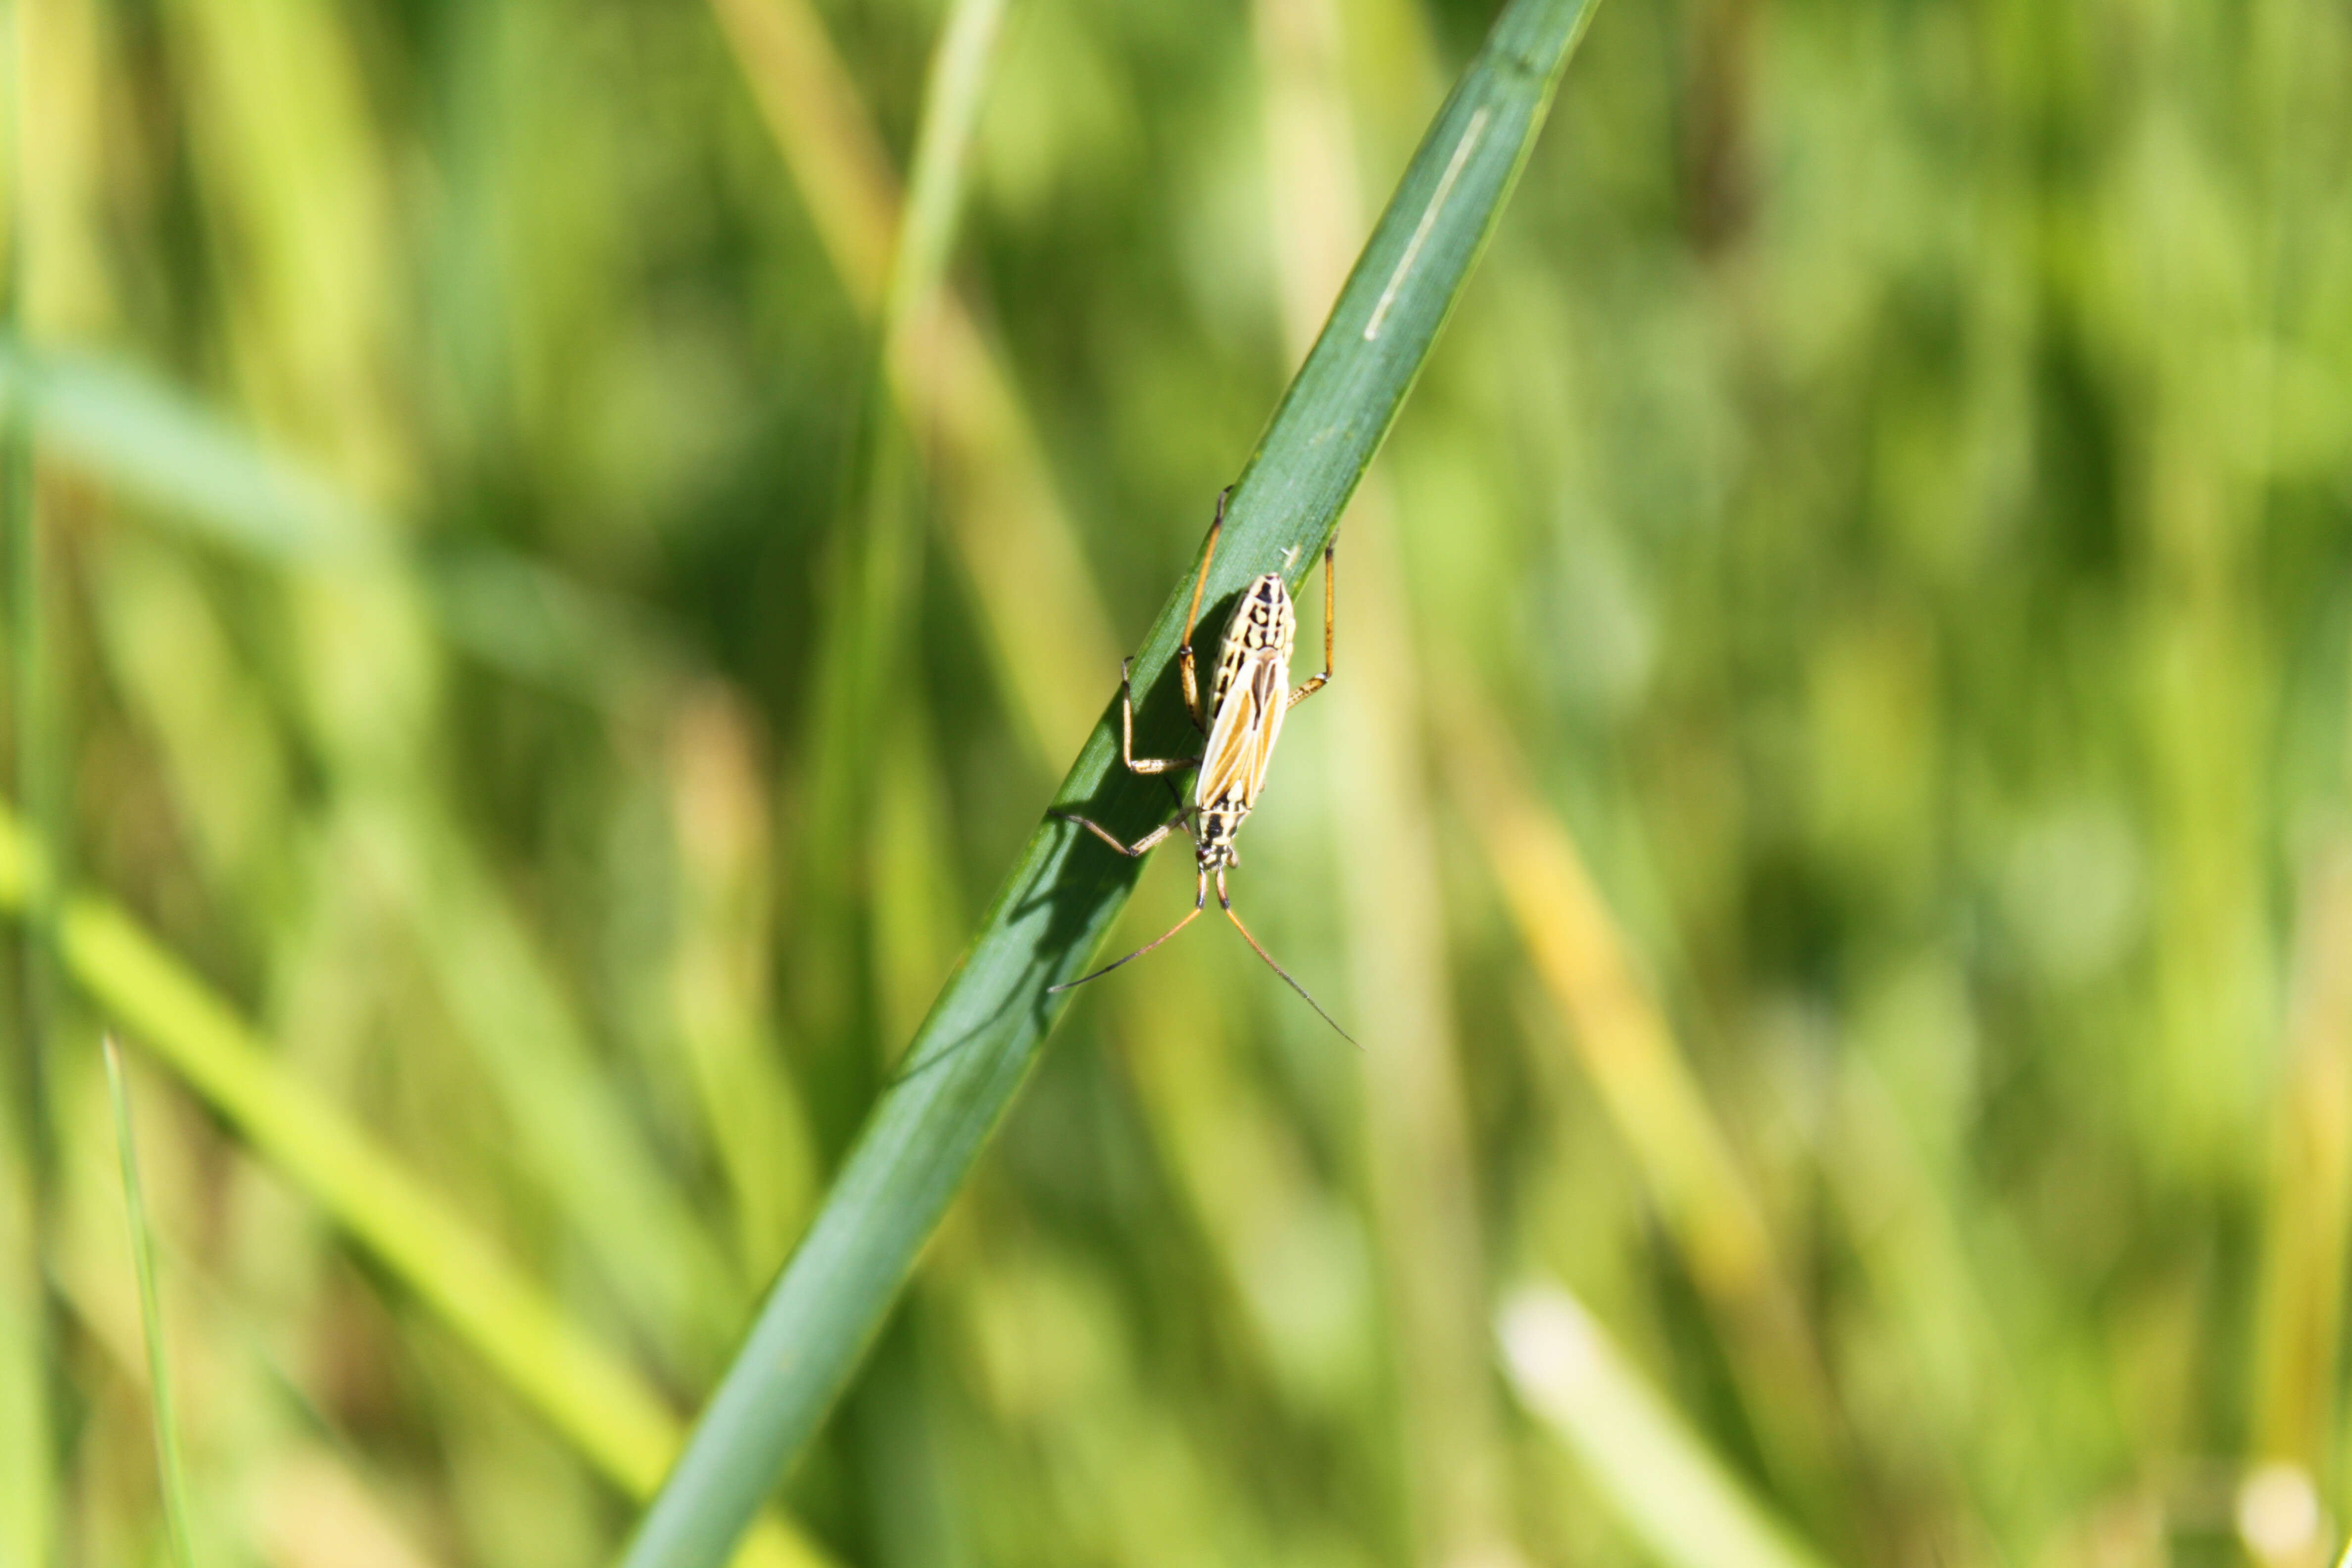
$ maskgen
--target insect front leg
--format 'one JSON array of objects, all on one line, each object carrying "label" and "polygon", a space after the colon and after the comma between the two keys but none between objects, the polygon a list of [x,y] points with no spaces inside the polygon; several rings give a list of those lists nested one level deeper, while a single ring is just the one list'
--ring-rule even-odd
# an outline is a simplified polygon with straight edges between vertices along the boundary
[{"label": "insect front leg", "polygon": [[1327,545],[1324,566],[1324,579],[1326,591],[1325,641],[1325,667],[1322,672],[1311,678],[1290,694],[1286,706],[1294,706],[1322,689],[1333,677],[1336,600],[1334,580],[1335,540]]},{"label": "insect front leg", "polygon": [[1200,696],[1193,644],[1203,594],[1223,525],[1226,506],[1234,487],[1228,486],[1220,493],[1205,544],[1181,645],[1179,651],[1180,671],[1187,712],[1204,737],[1209,731],[1207,716]]}]

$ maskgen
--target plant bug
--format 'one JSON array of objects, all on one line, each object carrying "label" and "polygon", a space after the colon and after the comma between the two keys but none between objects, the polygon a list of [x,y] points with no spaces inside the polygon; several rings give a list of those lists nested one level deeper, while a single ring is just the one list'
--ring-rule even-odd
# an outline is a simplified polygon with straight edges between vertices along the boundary
[{"label": "plant bug", "polygon": [[1346,1039],[1347,1033],[1253,936],[1229,901],[1225,871],[1240,862],[1234,838],[1258,798],[1287,710],[1321,689],[1332,677],[1335,611],[1334,549],[1325,549],[1325,669],[1293,690],[1286,688],[1297,617],[1290,594],[1279,574],[1263,574],[1245,587],[1220,641],[1213,685],[1205,708],[1201,701],[1192,639],[1231,487],[1218,497],[1178,658],[1187,714],[1206,739],[1202,757],[1139,760],[1133,752],[1132,658],[1122,662],[1122,762],[1135,774],[1164,776],[1185,768],[1198,768],[1190,805],[1179,795],[1177,816],[1129,846],[1088,817],[1056,809],[1048,815],[1079,825],[1120,854],[1140,858],[1181,826],[1195,841],[1199,885],[1194,908],[1160,936],[1082,978],[1049,988],[1058,993],[1092,981],[1159,947],[1203,912],[1213,877],[1221,908],[1258,956]]}]

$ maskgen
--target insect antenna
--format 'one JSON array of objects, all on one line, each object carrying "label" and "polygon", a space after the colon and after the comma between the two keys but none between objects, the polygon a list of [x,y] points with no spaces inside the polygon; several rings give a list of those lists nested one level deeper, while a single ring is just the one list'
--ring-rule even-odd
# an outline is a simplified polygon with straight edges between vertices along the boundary
[{"label": "insect antenna", "polygon": [[1363,1048],[1312,996],[1300,983],[1289,974],[1253,936],[1225,897],[1222,882],[1219,889],[1221,905],[1226,914],[1258,956],[1315,1010],[1331,1027],[1360,1050]]},{"label": "insect antenna", "polygon": [[1202,912],[1205,903],[1205,888],[1202,900],[1159,937],[1108,964],[1076,980],[1047,987],[1048,994],[1063,992],[1101,977],[1122,965],[1152,951],[1168,941]]}]

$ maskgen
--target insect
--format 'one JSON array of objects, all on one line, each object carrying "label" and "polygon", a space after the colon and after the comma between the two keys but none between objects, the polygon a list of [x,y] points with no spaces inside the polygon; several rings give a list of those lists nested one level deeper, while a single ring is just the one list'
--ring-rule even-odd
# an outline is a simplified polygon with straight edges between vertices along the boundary
[{"label": "insect", "polygon": [[1332,677],[1335,609],[1333,547],[1325,548],[1324,669],[1293,690],[1286,688],[1297,618],[1291,597],[1279,574],[1263,574],[1245,587],[1222,637],[1207,704],[1201,700],[1192,640],[1231,488],[1218,498],[1178,657],[1186,711],[1206,740],[1201,757],[1137,758],[1133,752],[1132,658],[1122,662],[1122,761],[1136,774],[1166,776],[1187,768],[1198,768],[1190,805],[1179,795],[1176,816],[1129,846],[1090,818],[1057,809],[1049,815],[1078,825],[1123,855],[1140,858],[1181,827],[1195,841],[1199,888],[1194,907],[1160,936],[1090,974],[1049,989],[1058,993],[1092,981],[1158,948],[1203,912],[1213,878],[1220,906],[1258,956],[1344,1037],[1353,1040],[1253,936],[1230,902],[1226,869],[1240,864],[1234,838],[1258,799],[1286,711],[1323,689]]}]

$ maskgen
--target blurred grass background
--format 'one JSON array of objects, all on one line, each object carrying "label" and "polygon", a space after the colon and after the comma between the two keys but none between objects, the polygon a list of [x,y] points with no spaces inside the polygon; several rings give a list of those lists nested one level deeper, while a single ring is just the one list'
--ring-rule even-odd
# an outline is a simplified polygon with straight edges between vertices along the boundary
[{"label": "blurred grass background", "polygon": [[[1254,928],[1368,1045],[1349,1052],[1239,944],[1205,928],[1085,994],[761,1548],[847,1563],[2324,1563],[2347,1519],[2342,1289],[2352,1204],[2352,18],[2312,0],[1615,4],[1601,10],[1496,243],[1343,531],[1339,685],[1294,723],[1234,890]],[[920,331],[892,300],[894,236],[947,7],[934,0],[712,0],[706,5],[15,0],[5,48],[5,405],[7,1110],[0,1170],[0,1563],[163,1563],[171,1552],[101,1028],[122,1032],[198,1563],[557,1565],[610,1554],[798,1228],[1308,342],[1375,209],[1492,9],[1447,0],[1265,0],[1210,8],[1012,0],[988,47],[963,188],[908,221],[950,283]],[[1156,932],[1191,891],[1181,852],[1154,864],[1122,935]]]}]

